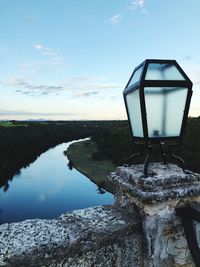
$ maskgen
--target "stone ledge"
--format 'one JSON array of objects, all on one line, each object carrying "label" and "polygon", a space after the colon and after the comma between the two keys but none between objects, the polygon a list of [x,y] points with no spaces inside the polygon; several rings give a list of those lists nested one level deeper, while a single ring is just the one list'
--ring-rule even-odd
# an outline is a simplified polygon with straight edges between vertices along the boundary
[{"label": "stone ledge", "polygon": [[143,171],[143,165],[135,165],[128,167],[121,166],[117,168],[116,172],[112,172],[109,176],[109,180],[113,182],[116,186],[118,191],[131,196],[138,198],[142,202],[147,202],[152,203],[174,199],[183,197],[196,196],[200,194],[200,174],[190,172],[186,174],[177,166],[173,164],[164,165],[160,163],[152,163],[149,167],[150,173],[154,174],[150,177],[144,178]]},{"label": "stone ledge", "polygon": [[[137,233],[139,228],[139,222],[134,215],[130,218],[112,206],[100,206],[81,210],[77,210],[61,215],[58,219],[48,220],[41,220],[37,219],[31,220],[27,220],[22,222],[9,224],[4,224],[0,226],[0,266],[14,267],[19,265],[20,267],[27,266],[31,267],[34,266],[93,266],[89,264],[95,260],[97,263],[97,255],[101,260],[105,259],[104,263],[94,266],[110,266],[109,260],[115,254],[121,249],[125,249],[127,242],[132,242],[135,232],[137,247],[135,250],[137,255],[132,255],[130,259],[139,261],[139,238]],[[84,265],[84,255],[87,255],[88,265]],[[133,246],[127,245],[127,251]],[[104,255],[106,250],[109,257]],[[140,266],[136,264],[135,266]]]}]

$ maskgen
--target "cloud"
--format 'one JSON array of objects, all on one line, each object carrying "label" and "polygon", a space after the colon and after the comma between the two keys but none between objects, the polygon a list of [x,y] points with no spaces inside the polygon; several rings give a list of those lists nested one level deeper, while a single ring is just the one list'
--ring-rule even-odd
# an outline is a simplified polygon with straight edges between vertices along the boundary
[{"label": "cloud", "polygon": [[34,48],[38,50],[42,50],[44,48],[43,45],[37,44],[33,45]]},{"label": "cloud", "polygon": [[130,2],[132,3],[131,4],[129,8],[129,9],[134,10],[139,9],[143,12],[142,13],[148,14],[149,13],[147,9],[145,7],[145,0],[134,0]]},{"label": "cloud", "polygon": [[117,14],[113,16],[112,16],[109,21],[112,25],[118,25],[120,22],[122,18],[122,15],[118,14]]},{"label": "cloud", "polygon": [[64,85],[63,84],[64,89],[76,91],[79,90],[86,91],[90,90],[95,91],[99,91],[105,89],[113,89],[120,88],[124,87],[120,84],[116,83],[106,83],[104,78],[100,76],[94,76],[85,75],[81,76],[75,76],[68,79]]},{"label": "cloud", "polygon": [[94,91],[90,92],[80,92],[82,93],[78,92],[74,92],[73,96],[72,97],[72,98],[83,97],[88,97],[98,95],[98,92]]},{"label": "cloud", "polygon": [[58,94],[65,89],[61,86],[47,85],[42,84],[36,85],[37,84],[32,84],[26,81],[25,78],[21,77],[15,77],[13,78],[12,78],[4,84],[15,87],[17,87],[16,92],[19,93],[26,95],[34,96],[38,96],[54,94]]},{"label": "cloud", "polygon": [[135,0],[131,2],[133,3],[132,4],[133,8],[138,8],[136,7],[143,8],[144,6],[144,0]]},{"label": "cloud", "polygon": [[125,18],[127,14],[126,14],[128,9],[129,12],[130,10],[135,11],[137,9],[141,11],[141,12],[145,14],[149,14],[148,10],[145,7],[145,0],[130,0],[129,6],[126,6],[125,8],[126,12],[123,10],[119,11],[121,12],[113,16],[109,19],[109,23],[116,26],[117,25],[121,22],[122,18]]},{"label": "cloud", "polygon": [[104,89],[113,89],[122,88],[122,85],[113,83],[99,83],[97,84],[90,84],[90,88],[95,89],[101,89],[99,90]]},{"label": "cloud", "polygon": [[63,59],[57,51],[57,50],[43,45],[41,44],[34,44],[33,47],[35,50],[39,51],[42,55],[47,56],[53,60],[55,61],[59,61],[61,64],[64,60]]},{"label": "cloud", "polygon": [[67,79],[65,83],[60,83],[60,85],[41,84],[37,84],[27,81],[25,77],[13,77],[8,80],[0,83],[4,85],[11,86],[15,88],[15,92],[21,94],[32,97],[38,97],[52,95],[57,95],[65,92],[72,95],[72,97],[91,97],[96,95],[100,93],[104,90],[108,90],[119,89],[123,88],[123,85],[117,83],[113,83],[105,82],[104,78],[100,76],[81,75],[79,76],[74,76]]}]

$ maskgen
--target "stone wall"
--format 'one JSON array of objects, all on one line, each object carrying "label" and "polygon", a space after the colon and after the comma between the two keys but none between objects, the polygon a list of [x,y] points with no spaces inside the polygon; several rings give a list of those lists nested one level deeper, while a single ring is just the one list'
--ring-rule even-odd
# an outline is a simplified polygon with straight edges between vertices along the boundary
[{"label": "stone wall", "polygon": [[[0,225],[0,266],[15,267],[43,267],[47,266],[54,267],[122,267],[190,267],[194,266],[186,240],[181,219],[176,215],[175,208],[192,205],[200,210],[200,175],[192,173],[183,173],[181,169],[174,165],[151,164],[150,170],[151,174],[147,179],[143,175],[143,166],[138,165],[129,167],[118,167],[116,172],[110,174],[109,178],[117,188],[115,206],[102,206],[69,212],[53,220],[28,220],[18,223]],[[200,226],[196,223],[196,232],[200,237]]]},{"label": "stone wall", "polygon": [[123,211],[121,212],[113,206],[100,206],[66,213],[62,215],[56,220],[27,220],[22,222],[9,224],[4,224],[0,226],[0,266],[17,267],[37,267],[52,266],[73,267],[78,266],[82,267],[87,266],[101,267],[122,266],[142,266],[142,238],[139,220],[135,214],[128,216]]}]

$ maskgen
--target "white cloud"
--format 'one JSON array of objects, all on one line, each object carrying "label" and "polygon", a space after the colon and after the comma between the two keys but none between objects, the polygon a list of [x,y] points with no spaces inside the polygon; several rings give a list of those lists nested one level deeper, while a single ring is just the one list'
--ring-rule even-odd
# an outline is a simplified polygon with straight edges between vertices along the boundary
[{"label": "white cloud", "polygon": [[35,83],[27,81],[26,77],[15,76],[6,81],[2,81],[1,84],[8,86],[11,86],[15,88],[15,92],[28,96],[33,97],[38,97],[52,95],[58,95],[65,92],[72,97],[91,97],[96,96],[102,92],[106,89],[106,94],[111,92],[112,90],[121,89],[124,87],[120,84],[116,83],[106,82],[104,78],[99,76],[82,75],[70,77],[64,82],[57,85],[46,84],[40,83]]},{"label": "white cloud", "polygon": [[131,0],[131,4],[129,8],[129,9],[134,10],[138,9],[138,8],[143,12],[141,13],[147,14],[149,13],[147,9],[145,7],[145,0],[133,0],[132,2]]},{"label": "white cloud", "polygon": [[112,25],[118,25],[120,22],[122,18],[122,15],[118,14],[117,14],[113,16],[112,16],[109,21]]},{"label": "white cloud", "polygon": [[4,82],[4,84],[10,86],[17,87],[16,92],[19,93],[26,95],[33,96],[41,96],[53,94],[56,95],[65,89],[61,86],[50,85],[42,84],[34,84],[27,82],[25,78],[23,77],[14,77],[8,80],[9,81]]},{"label": "white cloud", "polygon": [[35,44],[34,43],[33,48],[36,50],[40,51],[42,55],[50,57],[52,60],[56,61],[63,62],[63,58],[60,55],[57,50],[43,45],[41,44]]},{"label": "white cloud", "polygon": [[[145,7],[145,0],[130,0],[129,4],[130,5],[125,8],[125,9],[130,11],[130,10],[135,11],[137,9],[141,11],[142,13],[147,14],[149,13],[147,9]],[[122,18],[126,17],[126,12],[123,10],[121,10],[120,13],[117,14],[113,16],[109,19],[109,23],[113,25],[117,25],[121,22]]]},{"label": "white cloud", "polygon": [[133,8],[134,6],[135,8],[138,7],[143,8],[144,6],[144,0],[136,0],[132,1]]},{"label": "white cloud", "polygon": [[37,49],[38,50],[42,50],[44,48],[43,45],[39,44],[35,44],[34,46],[33,44],[33,48]]}]

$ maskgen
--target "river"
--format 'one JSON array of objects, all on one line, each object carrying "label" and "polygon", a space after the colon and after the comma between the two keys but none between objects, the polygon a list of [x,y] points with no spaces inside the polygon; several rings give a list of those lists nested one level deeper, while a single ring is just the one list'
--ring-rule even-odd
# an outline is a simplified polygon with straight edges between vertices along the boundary
[{"label": "river", "polygon": [[63,153],[73,141],[58,145],[42,154],[32,163],[27,167],[21,169],[19,174],[14,176],[12,180],[9,181],[9,189],[5,192],[0,188],[0,223],[13,222],[17,222],[26,219],[38,218],[43,219],[50,219],[58,217],[61,214],[74,209],[86,208],[92,206],[108,204],[112,204],[114,201],[113,195],[107,192],[103,194],[99,194],[98,187],[85,176],[75,169],[70,170],[68,167],[68,159]]}]

